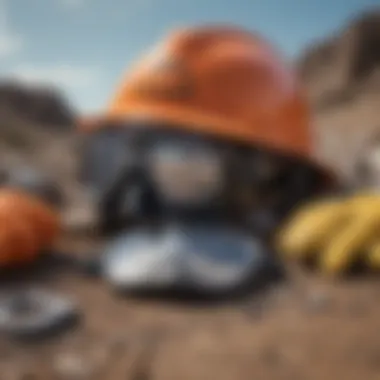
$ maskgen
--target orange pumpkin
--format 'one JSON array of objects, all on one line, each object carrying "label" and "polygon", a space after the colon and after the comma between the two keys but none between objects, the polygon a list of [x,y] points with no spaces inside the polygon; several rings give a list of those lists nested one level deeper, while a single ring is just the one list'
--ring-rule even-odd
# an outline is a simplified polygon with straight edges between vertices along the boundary
[{"label": "orange pumpkin", "polygon": [[18,190],[4,188],[0,190],[0,266],[4,266],[28,263],[37,258],[40,252],[51,247],[59,233],[60,227],[60,222],[58,212],[53,209],[47,204],[33,196],[29,195]]}]

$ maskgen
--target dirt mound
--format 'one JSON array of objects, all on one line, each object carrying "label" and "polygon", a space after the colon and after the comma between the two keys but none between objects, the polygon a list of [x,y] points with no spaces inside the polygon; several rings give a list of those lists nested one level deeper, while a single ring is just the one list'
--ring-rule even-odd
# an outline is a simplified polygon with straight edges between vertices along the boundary
[{"label": "dirt mound", "polygon": [[380,68],[380,9],[365,14],[351,22],[339,33],[324,41],[316,44],[306,51],[299,60],[298,67],[300,73],[307,86],[312,104],[320,110],[331,107],[335,107],[355,97],[360,93],[372,90],[380,91],[380,78],[379,74]]},{"label": "dirt mound", "polygon": [[4,109],[16,114],[23,119],[39,124],[52,126],[63,129],[73,125],[75,115],[74,111],[68,103],[59,92],[52,88],[40,86],[29,86],[13,81],[3,81],[0,85],[0,109]]},{"label": "dirt mound", "polygon": [[78,139],[73,128],[75,117],[75,112],[59,91],[52,88],[26,85],[11,81],[3,81],[0,85],[0,173],[4,173],[27,169],[38,170],[45,173],[62,186],[69,205],[72,199],[77,204],[76,198],[83,198],[80,185],[77,183],[75,174],[77,162]]},{"label": "dirt mound", "polygon": [[356,19],[350,22],[335,35],[310,47],[300,58],[297,64],[299,72],[305,84],[308,95],[315,114],[315,131],[317,156],[338,171],[346,179],[356,181],[356,174],[354,169],[358,156],[367,142],[375,131],[380,131],[380,112],[379,108],[380,100],[380,8],[366,12]]}]

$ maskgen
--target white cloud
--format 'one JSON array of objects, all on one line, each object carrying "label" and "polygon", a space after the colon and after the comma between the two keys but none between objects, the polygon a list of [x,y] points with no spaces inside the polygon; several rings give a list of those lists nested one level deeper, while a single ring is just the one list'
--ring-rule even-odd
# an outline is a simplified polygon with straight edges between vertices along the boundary
[{"label": "white cloud", "polygon": [[20,65],[13,68],[8,72],[8,77],[12,77],[23,81],[30,84],[42,84],[51,85],[70,90],[88,88],[98,83],[102,75],[101,70],[97,68],[85,67],[64,64],[52,66],[38,66],[23,64],[25,65]]},{"label": "white cloud", "polygon": [[5,0],[0,0],[0,59],[9,58],[15,55],[21,51],[24,46],[24,41],[22,37],[14,32],[12,29],[9,14],[7,10],[7,5]]},{"label": "white cloud", "polygon": [[24,43],[23,39],[19,36],[11,34],[5,34],[0,32],[0,58],[7,58],[11,57],[15,55],[21,51],[24,45]]}]

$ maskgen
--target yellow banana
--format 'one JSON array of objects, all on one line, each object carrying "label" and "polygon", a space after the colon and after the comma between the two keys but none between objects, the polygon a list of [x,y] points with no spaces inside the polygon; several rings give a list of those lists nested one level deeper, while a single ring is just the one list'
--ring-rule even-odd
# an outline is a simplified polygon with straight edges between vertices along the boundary
[{"label": "yellow banana", "polygon": [[379,241],[371,246],[368,250],[367,260],[366,260],[369,267],[376,270],[380,270],[380,239]]},{"label": "yellow banana", "polygon": [[363,252],[361,251],[368,247],[368,242],[373,240],[380,231],[380,215],[368,214],[363,217],[358,218],[350,221],[349,224],[328,243],[326,248],[321,254],[320,264],[323,271],[329,274],[335,275],[343,272],[349,268]]},{"label": "yellow banana", "polygon": [[316,254],[319,256],[318,263],[324,272],[331,275],[336,275],[345,271],[357,260],[362,256],[371,268],[380,269],[380,194],[368,192],[359,194],[340,200],[328,200],[307,205],[296,212],[279,232],[276,241],[277,250],[286,258],[299,259],[306,258]]},{"label": "yellow banana", "polygon": [[280,232],[277,241],[277,248],[289,258],[297,258],[309,256],[322,247],[325,242],[330,238],[345,220],[347,216],[342,207],[342,204],[334,201],[327,201],[329,202],[315,204],[300,210],[288,223]]}]

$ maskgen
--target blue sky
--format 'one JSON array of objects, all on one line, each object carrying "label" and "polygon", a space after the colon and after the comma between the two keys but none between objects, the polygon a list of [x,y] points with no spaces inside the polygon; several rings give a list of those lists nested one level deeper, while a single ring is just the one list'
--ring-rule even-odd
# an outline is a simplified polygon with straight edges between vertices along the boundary
[{"label": "blue sky", "polygon": [[145,50],[172,29],[180,26],[216,22],[226,22],[257,30],[270,39],[289,57],[297,55],[301,49],[309,43],[333,32],[338,29],[351,17],[361,11],[371,7],[380,5],[380,0],[175,0],[0,0],[0,76],[12,75],[32,81],[42,81],[59,85],[78,109],[84,113],[97,111],[103,108],[125,68]]}]

